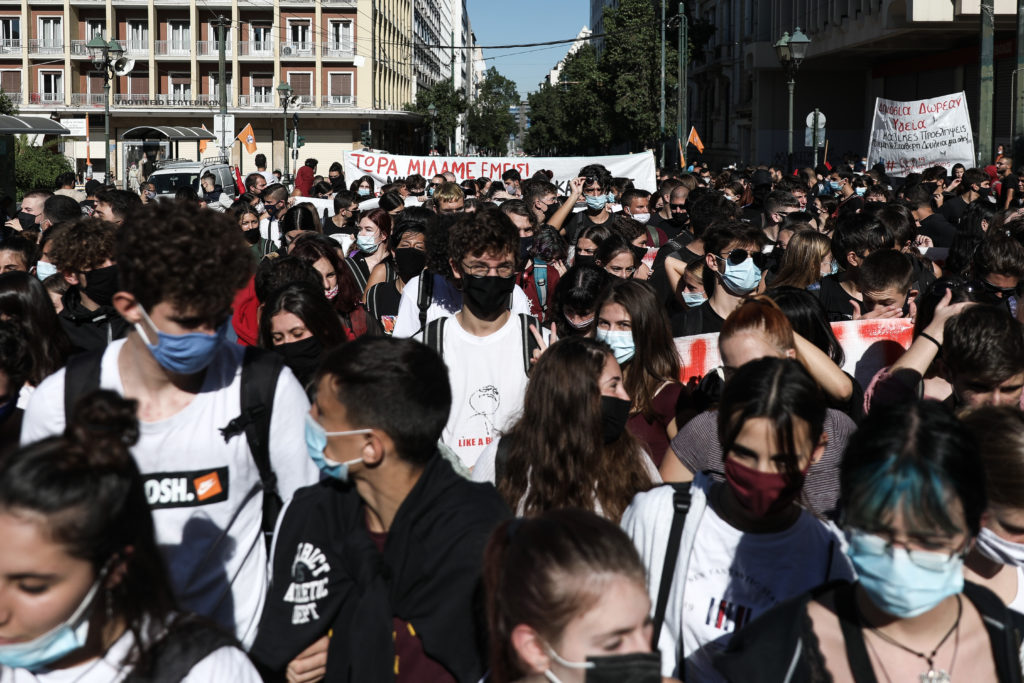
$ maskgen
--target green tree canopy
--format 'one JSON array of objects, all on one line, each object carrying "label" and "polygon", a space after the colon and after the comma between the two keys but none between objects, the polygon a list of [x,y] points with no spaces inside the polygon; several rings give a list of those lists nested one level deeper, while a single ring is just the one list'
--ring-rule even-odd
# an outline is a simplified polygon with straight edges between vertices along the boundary
[{"label": "green tree canopy", "polygon": [[40,146],[29,145],[27,135],[20,135],[15,141],[15,183],[19,200],[26,192],[39,188],[52,188],[57,176],[62,173],[74,170],[68,160],[56,151],[57,140],[51,140]]},{"label": "green tree canopy", "polygon": [[432,87],[418,90],[415,104],[406,105],[406,109],[424,117],[424,124],[429,128],[431,121],[429,110],[430,105],[435,106],[435,114],[433,122],[438,148],[447,148],[448,140],[454,140],[455,132],[459,122],[459,117],[466,112],[467,102],[463,92],[454,88],[451,79],[436,82]]},{"label": "green tree canopy", "polygon": [[519,104],[520,100],[515,83],[501,75],[495,68],[491,66],[478,86],[476,99],[471,105],[467,121],[467,138],[470,144],[475,145],[482,152],[493,155],[500,155],[504,153],[509,135],[515,131],[518,123],[509,109]]}]

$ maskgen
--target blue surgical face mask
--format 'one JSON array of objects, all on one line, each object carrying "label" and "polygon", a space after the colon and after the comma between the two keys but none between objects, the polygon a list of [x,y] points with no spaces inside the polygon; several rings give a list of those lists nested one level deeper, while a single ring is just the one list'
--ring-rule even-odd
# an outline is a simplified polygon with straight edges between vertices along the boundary
[{"label": "blue surgical face mask", "polygon": [[831,188],[833,192],[837,192],[840,190],[841,186],[841,182],[839,181],[830,181],[829,183]]},{"label": "blue surgical face mask", "polygon": [[683,292],[682,297],[685,304],[689,307],[694,307],[699,306],[704,303],[707,299],[706,295],[701,292]]},{"label": "blue surgical face mask", "polygon": [[161,367],[170,372],[187,375],[199,372],[207,368],[212,361],[227,332],[228,320],[220,325],[214,334],[196,332],[176,335],[163,332],[158,329],[140,304],[140,309],[143,319],[157,338],[157,344],[151,344],[145,330],[140,323],[135,323],[135,329]]},{"label": "blue surgical face mask", "polygon": [[854,189],[857,196],[861,196],[865,195],[867,187],[858,187]]},{"label": "blue surgical face mask", "polygon": [[738,265],[732,264],[729,260],[718,257],[720,261],[725,262],[725,271],[721,278],[727,286],[736,294],[745,295],[756,289],[761,279],[762,271],[754,262],[753,257],[749,257]]},{"label": "blue surgical face mask", "polygon": [[888,546],[884,538],[859,531],[851,531],[847,550],[860,584],[873,604],[887,613],[900,618],[912,618],[928,612],[948,597],[963,592],[963,556],[915,550]]},{"label": "blue surgical face mask", "polygon": [[370,191],[368,188],[364,188],[360,187],[357,191],[358,196],[363,197],[369,196],[370,195]]},{"label": "blue surgical face mask", "polygon": [[432,185],[428,186],[426,191],[428,197],[432,197],[434,193],[434,187],[435,186]]},{"label": "blue surgical face mask", "polygon": [[830,270],[830,275],[834,275],[838,273],[839,269],[837,261],[833,260],[831,261]]},{"label": "blue surgical face mask", "polygon": [[635,354],[635,345],[631,331],[613,331],[597,328],[596,331],[596,339],[605,343],[611,348],[616,360],[620,365],[632,359]]},{"label": "blue surgical face mask", "polygon": [[320,471],[326,475],[344,482],[349,481],[348,470],[350,465],[362,462],[362,457],[341,463],[327,460],[324,454],[327,444],[328,437],[372,433],[371,429],[366,429],[335,432],[327,432],[311,414],[306,413],[305,426],[305,435],[308,454]]},{"label": "blue surgical face mask", "polygon": [[356,244],[360,251],[370,254],[375,253],[381,244],[375,240],[374,235],[358,235],[356,239]]},{"label": "blue surgical face mask", "polygon": [[0,645],[0,665],[14,669],[20,668],[35,671],[43,668],[48,664],[60,659],[83,647],[87,641],[91,609],[100,585],[105,577],[105,571],[101,573],[72,615],[65,621],[41,636],[29,641]]},{"label": "blue surgical face mask", "polygon": [[57,267],[52,263],[41,261],[37,261],[36,268],[36,274],[39,280],[44,280],[49,277],[58,273]]},{"label": "blue surgical face mask", "polygon": [[587,195],[585,200],[588,208],[594,210],[599,210],[604,208],[608,201],[607,195],[601,195],[595,196]]}]

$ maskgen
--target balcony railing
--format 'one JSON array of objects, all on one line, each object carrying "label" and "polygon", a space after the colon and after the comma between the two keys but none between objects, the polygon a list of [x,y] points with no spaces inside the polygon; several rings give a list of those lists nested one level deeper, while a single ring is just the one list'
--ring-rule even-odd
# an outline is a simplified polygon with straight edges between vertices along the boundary
[{"label": "balcony railing", "polygon": [[313,43],[310,41],[286,41],[281,48],[281,57],[289,57],[304,56],[308,57],[313,55]]},{"label": "balcony railing", "polygon": [[[198,56],[219,56],[218,40],[208,40],[206,41],[198,41],[196,44]],[[232,41],[225,39],[225,54],[229,57],[232,53]]]},{"label": "balcony railing", "polygon": [[314,104],[314,99],[312,95],[295,95],[296,102],[294,103],[297,105],[308,106]]},{"label": "balcony railing", "polygon": [[30,93],[29,104],[43,104],[64,103],[64,96],[63,92],[44,92],[42,93],[35,92]]},{"label": "balcony railing", "polygon": [[[211,94],[197,94],[195,101],[199,106],[219,106],[220,102],[219,95]],[[230,106],[230,93],[227,99]]]},{"label": "balcony railing", "polygon": [[322,106],[331,108],[340,107],[351,107],[355,105],[355,97],[351,95],[326,95],[322,97]]},{"label": "balcony railing", "polygon": [[72,105],[79,106],[103,106],[104,102],[104,94],[72,93],[71,100]]},{"label": "balcony railing", "polygon": [[71,40],[71,49],[70,51],[72,56],[77,56],[92,57],[87,46],[88,41],[84,40]]},{"label": "balcony railing", "polygon": [[148,41],[140,40],[130,40],[122,42],[125,50],[125,55],[132,57],[141,57],[148,56],[149,52],[149,45]]},{"label": "balcony railing", "polygon": [[192,48],[192,42],[185,40],[159,40],[155,42],[155,54],[158,56],[181,56],[186,57],[190,56]]},{"label": "balcony railing", "polygon": [[29,42],[29,52],[35,54],[63,54],[64,50],[64,45],[62,40],[58,39],[31,39]]},{"label": "balcony railing", "polygon": [[355,41],[330,41],[327,45],[325,51],[325,56],[332,57],[350,57],[354,56],[355,48]]},{"label": "balcony railing", "polygon": [[22,39],[2,39],[0,42],[0,54],[10,54],[14,53],[19,54],[22,52]]},{"label": "balcony railing", "polygon": [[239,49],[239,57],[245,57],[249,56],[256,57],[273,57],[273,41],[269,39],[257,41],[243,41],[238,43]]},{"label": "balcony railing", "polygon": [[275,103],[272,95],[269,94],[265,95],[239,95],[239,107],[265,108],[273,108]]},{"label": "balcony railing", "polygon": [[322,5],[328,5],[344,7],[355,7],[357,4],[357,0],[322,0]]}]

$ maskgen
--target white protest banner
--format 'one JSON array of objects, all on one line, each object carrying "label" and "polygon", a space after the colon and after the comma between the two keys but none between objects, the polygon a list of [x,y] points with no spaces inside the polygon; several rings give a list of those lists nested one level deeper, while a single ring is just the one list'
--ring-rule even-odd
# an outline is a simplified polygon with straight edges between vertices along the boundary
[{"label": "white protest banner", "polygon": [[960,163],[969,168],[975,166],[973,137],[965,93],[961,92],[934,98],[904,102],[877,98],[868,150],[868,166],[883,162],[887,175],[901,177],[938,165],[944,166],[949,172],[954,164]]},{"label": "white protest banner", "polygon": [[560,194],[569,194],[569,180],[577,177],[581,168],[590,164],[603,164],[613,176],[630,178],[636,188],[656,192],[655,156],[650,152],[627,155],[616,155],[589,157],[474,157],[408,156],[347,150],[344,154],[344,173],[349,182],[364,175],[372,176],[377,186],[414,174],[421,174],[429,180],[431,176],[447,172],[453,173],[459,181],[470,178],[486,177],[499,180],[505,170],[516,169],[525,180],[541,169],[553,172],[552,182],[557,186]]},{"label": "white protest banner", "polygon": [[[879,370],[893,364],[912,342],[913,323],[909,318],[837,322],[830,325],[844,352],[845,359],[843,370],[852,375],[865,390]],[[718,348],[718,333],[676,338],[675,342],[681,365],[681,379],[683,383],[697,382],[706,374],[722,364]]]}]

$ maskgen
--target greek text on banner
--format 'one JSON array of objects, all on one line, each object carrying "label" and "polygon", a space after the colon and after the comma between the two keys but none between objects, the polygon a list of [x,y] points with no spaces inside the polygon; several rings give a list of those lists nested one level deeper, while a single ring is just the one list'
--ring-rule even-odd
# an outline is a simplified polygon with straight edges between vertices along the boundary
[{"label": "greek text on banner", "polygon": [[949,171],[956,162],[969,167],[975,166],[973,135],[964,91],[935,98],[903,102],[877,98],[868,150],[869,166],[881,162],[889,176],[903,177],[936,165],[943,166]]},{"label": "greek text on banner", "polygon": [[516,169],[525,180],[540,170],[551,170],[554,175],[552,182],[556,184],[560,194],[569,194],[569,181],[578,176],[580,169],[591,164],[603,164],[613,176],[630,178],[636,188],[656,192],[655,158],[652,152],[634,154],[590,157],[479,157],[407,156],[346,150],[344,154],[344,176],[350,181],[365,175],[372,177],[377,186],[414,174],[419,174],[427,177],[451,171],[458,180],[483,177],[499,179],[505,170]]}]

